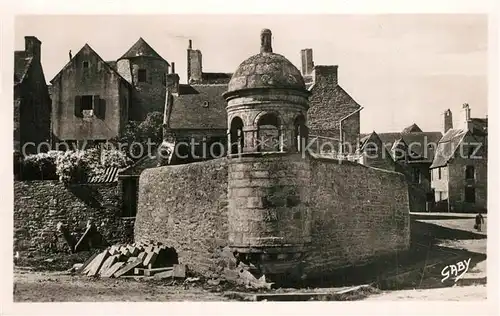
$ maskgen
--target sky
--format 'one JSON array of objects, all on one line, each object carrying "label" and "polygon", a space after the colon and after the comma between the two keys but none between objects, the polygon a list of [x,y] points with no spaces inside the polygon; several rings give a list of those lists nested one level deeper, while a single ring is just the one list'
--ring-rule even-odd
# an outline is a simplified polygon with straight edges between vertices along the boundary
[{"label": "sky", "polygon": [[15,50],[24,50],[24,36],[37,36],[42,42],[42,65],[48,82],[68,63],[70,49],[74,55],[87,43],[105,60],[116,60],[142,36],[166,61],[173,62],[182,82],[186,82],[187,47],[189,38],[193,41],[193,49],[200,49],[203,55],[203,71],[208,72],[234,72],[243,60],[259,52],[261,28],[270,28],[273,34],[273,51],[285,56],[300,69],[300,49],[312,48],[315,65],[338,65],[339,84],[364,108],[361,113],[361,132],[394,132],[415,123],[424,131],[443,131],[443,111],[451,108],[455,126],[463,124],[462,104],[470,104],[472,117],[486,117],[488,107],[488,24],[487,15],[442,14],[338,15],[175,15],[53,15],[17,16],[15,20]]}]

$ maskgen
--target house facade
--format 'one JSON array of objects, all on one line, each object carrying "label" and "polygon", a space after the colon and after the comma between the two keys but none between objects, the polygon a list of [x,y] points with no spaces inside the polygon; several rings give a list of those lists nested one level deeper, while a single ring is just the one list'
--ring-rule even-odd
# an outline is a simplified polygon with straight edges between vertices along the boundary
[{"label": "house facade", "polygon": [[[51,140],[51,102],[41,62],[41,41],[37,38],[33,36],[25,36],[25,51],[14,51],[14,151],[24,155],[37,152],[37,148],[41,143],[45,143],[49,144]],[[41,151],[48,150],[47,146],[39,146]]]},{"label": "house facade", "polygon": [[[446,132],[438,144],[436,155],[430,168],[432,177],[431,184],[434,191],[434,196],[436,203],[436,210],[450,212],[474,212],[487,210],[487,171],[488,141],[487,118],[471,118],[469,105],[465,103],[463,126],[454,129],[445,119],[445,128]],[[447,113],[451,116],[451,111],[447,109]]]},{"label": "house facade", "polygon": [[105,61],[87,44],[74,56],[70,56],[70,60],[56,76],[51,80],[51,84],[53,133],[56,141],[75,142],[90,141],[94,143],[104,142],[120,136],[124,126],[130,121],[139,121],[144,120],[147,114],[154,111],[162,112],[165,103],[166,89],[166,77],[169,70],[170,64],[151,48],[141,37],[125,54],[116,61]]}]

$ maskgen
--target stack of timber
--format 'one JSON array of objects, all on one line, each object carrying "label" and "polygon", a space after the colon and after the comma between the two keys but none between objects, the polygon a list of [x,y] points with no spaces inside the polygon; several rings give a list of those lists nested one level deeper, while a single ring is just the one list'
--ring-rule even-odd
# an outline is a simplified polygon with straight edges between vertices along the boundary
[{"label": "stack of timber", "polygon": [[76,272],[93,277],[113,278],[126,277],[154,277],[155,279],[172,278],[186,278],[186,267],[178,264],[178,258],[175,250],[157,242],[140,242],[126,245],[114,245],[99,253],[96,253],[92,256],[76,270]]}]

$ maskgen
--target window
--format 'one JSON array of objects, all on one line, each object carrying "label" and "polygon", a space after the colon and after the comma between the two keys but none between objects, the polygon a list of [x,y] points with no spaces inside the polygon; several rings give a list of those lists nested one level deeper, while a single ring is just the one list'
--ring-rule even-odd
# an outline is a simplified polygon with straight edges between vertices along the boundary
[{"label": "window", "polygon": [[475,177],[475,171],[474,166],[466,166],[465,173],[465,177],[467,180],[474,179]]},{"label": "window", "polygon": [[76,117],[84,117],[84,111],[94,110],[91,112],[86,114],[90,114],[90,116],[97,115],[99,116],[100,111],[103,112],[104,104],[104,100],[101,100],[99,95],[80,95],[75,97],[75,108],[74,106],[75,113],[74,113]]},{"label": "window", "polygon": [[465,202],[470,203],[475,203],[475,188],[473,187],[466,187],[465,190]]},{"label": "window", "polygon": [[146,82],[147,80],[147,74],[146,69],[139,69],[138,72],[138,82]]},{"label": "window", "polygon": [[209,106],[209,102],[208,101],[204,101],[203,103],[203,107],[207,108]]},{"label": "window", "polygon": [[421,183],[421,174],[419,169],[415,168],[413,170],[413,182],[416,183]]},{"label": "window", "polygon": [[85,69],[89,68],[89,61],[83,61],[83,68]]},{"label": "window", "polygon": [[476,150],[475,146],[470,146],[468,149],[468,155],[467,157],[469,158],[473,158],[473,156],[475,153],[475,148]]},{"label": "window", "polygon": [[84,110],[92,110],[93,108],[93,96],[91,95],[83,95],[85,96],[81,96],[81,109]]},{"label": "window", "polygon": [[377,157],[377,145],[373,143],[371,143],[366,146],[366,153],[368,157]]},{"label": "window", "polygon": [[441,179],[442,177],[441,171],[441,167],[439,167],[438,170],[438,179]]}]

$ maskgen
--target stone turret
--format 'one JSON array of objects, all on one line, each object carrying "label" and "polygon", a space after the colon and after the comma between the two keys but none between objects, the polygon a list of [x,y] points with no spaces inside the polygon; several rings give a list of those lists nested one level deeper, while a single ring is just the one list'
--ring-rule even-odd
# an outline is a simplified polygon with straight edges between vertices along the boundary
[{"label": "stone turret", "polygon": [[303,146],[307,141],[307,115],[309,91],[306,90],[303,78],[299,70],[283,56],[272,52],[272,31],[265,29],[261,32],[260,53],[245,60],[234,73],[228,86],[228,91],[223,95],[227,102],[229,145],[228,195],[229,201],[228,213],[229,219],[229,244],[233,251],[239,255],[240,260],[260,267],[263,273],[272,274],[284,274],[297,272],[306,246],[310,241],[310,232],[309,211],[301,199],[305,196],[295,180],[305,176],[306,172],[297,166]]}]

